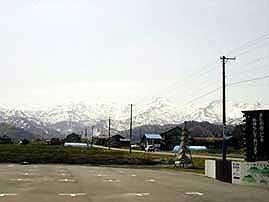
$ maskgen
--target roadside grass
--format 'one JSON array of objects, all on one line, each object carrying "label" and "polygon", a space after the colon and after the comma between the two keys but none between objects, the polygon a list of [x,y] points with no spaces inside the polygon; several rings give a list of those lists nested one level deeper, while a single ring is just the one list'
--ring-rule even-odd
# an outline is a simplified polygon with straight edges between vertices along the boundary
[{"label": "roadside grass", "polygon": [[187,171],[199,173],[204,173],[204,163],[205,159],[199,158],[193,158],[195,168],[188,169],[178,168],[174,168],[174,156],[168,155],[155,154],[143,152],[133,152],[130,154],[126,151],[110,150],[99,148],[91,147],[93,148],[78,148],[58,146],[46,145],[28,144],[30,145],[14,145],[2,144],[0,147],[0,163],[22,163],[20,162],[38,163],[42,164],[47,163],[80,164],[98,165],[115,166],[119,166],[131,168],[145,168],[161,170]]},{"label": "roadside grass", "polygon": [[116,164],[150,165],[155,165],[161,163],[165,163],[166,157],[161,156],[156,156],[146,153],[138,153],[134,152],[131,154],[125,151],[120,151],[103,149],[99,148],[78,148],[58,146],[44,145],[28,144],[30,145],[6,145],[2,144],[0,147],[0,162],[3,163],[9,162],[14,163],[19,163],[25,161],[32,163],[61,163],[80,164],[111,165]]},{"label": "roadside grass", "polygon": [[[192,151],[192,154],[204,155],[215,156],[222,156],[222,150],[220,149],[207,149],[209,150],[196,151]],[[243,149],[237,149],[229,148],[228,146],[227,153],[227,157],[242,158],[244,158],[245,154],[245,150]]]}]

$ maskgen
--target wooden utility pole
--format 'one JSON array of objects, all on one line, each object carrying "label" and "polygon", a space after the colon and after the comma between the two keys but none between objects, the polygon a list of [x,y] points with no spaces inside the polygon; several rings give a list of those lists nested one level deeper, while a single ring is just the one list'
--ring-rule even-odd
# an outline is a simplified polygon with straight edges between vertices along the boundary
[{"label": "wooden utility pole", "polygon": [[89,147],[89,140],[88,135],[87,128],[85,128],[85,136],[87,143],[87,147]]},{"label": "wooden utility pole", "polygon": [[93,134],[94,126],[92,126],[92,142],[91,140],[92,146],[94,144],[93,139]]},{"label": "wooden utility pole", "polygon": [[132,151],[131,145],[132,135],[132,109],[133,105],[131,103],[131,107],[130,120],[130,138],[129,149],[129,153],[133,152]]},{"label": "wooden utility pole", "polygon": [[222,60],[223,75],[222,73],[223,89],[223,138],[222,151],[222,155],[223,161],[226,161],[226,137],[226,106],[226,86],[225,77],[226,79],[225,72],[225,65],[228,60],[233,60],[237,59],[235,57],[231,58],[223,56],[219,58]]},{"label": "wooden utility pole", "polygon": [[108,148],[110,151],[110,131],[111,129],[110,128],[111,120],[109,116],[109,120],[108,133],[109,137],[108,142]]}]

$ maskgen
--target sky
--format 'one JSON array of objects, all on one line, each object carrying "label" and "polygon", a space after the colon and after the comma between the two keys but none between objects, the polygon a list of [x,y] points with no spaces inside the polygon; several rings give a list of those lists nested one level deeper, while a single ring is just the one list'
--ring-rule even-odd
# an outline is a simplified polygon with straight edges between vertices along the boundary
[{"label": "sky", "polygon": [[[226,62],[227,84],[235,82],[269,75],[269,0],[263,0],[250,1],[244,0],[206,0],[200,1],[188,0],[42,0],[0,0],[0,91],[1,95],[0,106],[24,109],[40,109],[70,101],[93,100],[97,98],[104,98],[113,99],[120,103],[128,103],[141,104],[155,97],[163,97],[183,106],[192,102],[197,105],[206,103],[221,98],[221,88],[206,96],[208,92],[213,91],[221,86],[222,63],[219,56],[225,55],[231,57],[236,56],[236,60]],[[269,104],[268,88],[269,78],[227,87],[227,96],[229,100],[249,103],[258,102]]]}]

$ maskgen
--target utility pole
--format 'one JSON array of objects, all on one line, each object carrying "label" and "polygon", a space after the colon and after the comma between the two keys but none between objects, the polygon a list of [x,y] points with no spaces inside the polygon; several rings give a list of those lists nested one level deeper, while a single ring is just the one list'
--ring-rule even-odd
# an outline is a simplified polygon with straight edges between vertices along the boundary
[{"label": "utility pole", "polygon": [[110,130],[111,120],[109,116],[109,122],[108,133],[109,137],[108,144],[108,148],[110,151],[110,132],[111,128]]},{"label": "utility pole", "polygon": [[87,148],[89,148],[89,140],[87,130],[87,128],[85,128],[85,136],[87,143]]},{"label": "utility pole", "polygon": [[131,107],[130,120],[130,138],[129,149],[129,153],[133,152],[132,151],[131,145],[132,135],[132,109],[133,105],[131,103]]},{"label": "utility pole", "polygon": [[225,72],[225,65],[228,60],[233,60],[237,59],[235,57],[231,58],[223,56],[219,58],[222,60],[223,75],[222,73],[223,87],[223,136],[222,153],[222,157],[223,161],[226,161],[226,148],[227,150],[226,141],[226,110],[226,86],[225,77],[226,79]]},{"label": "utility pole", "polygon": [[93,134],[94,126],[92,126],[92,139],[91,143],[93,146]]}]

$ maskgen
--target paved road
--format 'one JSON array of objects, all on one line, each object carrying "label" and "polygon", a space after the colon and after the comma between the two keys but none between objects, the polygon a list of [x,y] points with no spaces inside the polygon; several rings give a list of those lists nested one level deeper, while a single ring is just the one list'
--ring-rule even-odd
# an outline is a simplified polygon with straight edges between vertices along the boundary
[{"label": "paved road", "polygon": [[0,164],[0,202],[4,201],[13,202],[63,202],[75,201],[78,202],[133,202],[137,201],[142,202],[190,202],[194,201],[209,202],[268,202],[269,194],[269,190],[264,188],[250,187],[228,184],[204,177],[192,174],[160,171],[155,171],[139,169],[129,169],[102,167],[61,165],[24,165]]},{"label": "paved road", "polygon": [[[197,158],[214,159],[222,159],[222,156],[218,156],[202,155],[192,154],[192,157]],[[151,152],[151,154],[152,154],[169,155],[174,156],[175,154],[171,152]],[[227,157],[228,160],[240,161],[244,161],[244,159],[242,158]],[[117,148],[111,148],[112,150],[125,151],[129,151],[129,149]],[[106,147],[98,145],[93,145],[94,147],[99,148],[107,149],[109,147]],[[138,152],[143,153],[146,151],[137,150],[133,150],[133,152]]]}]

